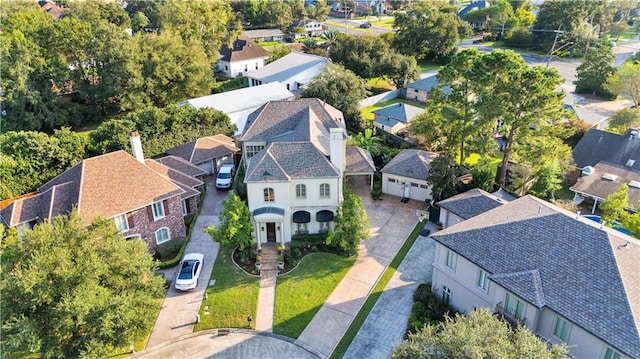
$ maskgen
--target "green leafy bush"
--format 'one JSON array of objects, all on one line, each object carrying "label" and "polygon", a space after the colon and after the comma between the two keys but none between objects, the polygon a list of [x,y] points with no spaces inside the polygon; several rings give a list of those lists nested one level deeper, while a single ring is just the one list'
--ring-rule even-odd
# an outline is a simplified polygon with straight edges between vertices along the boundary
[{"label": "green leafy bush", "polygon": [[185,241],[182,239],[176,239],[168,242],[164,244],[158,246],[156,249],[155,257],[160,260],[173,258],[179,253],[182,246]]},{"label": "green leafy bush", "polygon": [[446,304],[431,289],[431,283],[424,283],[419,285],[414,294],[414,304],[408,320],[409,324],[408,323],[407,333],[415,333],[427,324],[432,324],[444,321],[446,313],[454,311]]}]

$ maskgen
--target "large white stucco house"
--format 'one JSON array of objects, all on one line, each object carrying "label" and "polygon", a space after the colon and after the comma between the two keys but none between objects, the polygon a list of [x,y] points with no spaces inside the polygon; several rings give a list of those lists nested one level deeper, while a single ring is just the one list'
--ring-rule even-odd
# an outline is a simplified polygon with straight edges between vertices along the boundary
[{"label": "large white stucco house", "polygon": [[231,47],[224,45],[220,50],[220,57],[217,64],[218,70],[222,72],[228,77],[233,78],[246,75],[249,72],[264,67],[266,61],[269,57],[269,53],[263,48],[247,36],[243,34],[238,37],[233,43]]},{"label": "large white stucco house", "polygon": [[347,169],[356,169],[355,175],[372,175],[375,170],[370,154],[362,149],[354,151],[346,146],[347,137],[343,114],[338,110],[318,99],[301,99],[292,101],[270,101],[250,115],[240,140],[246,169],[244,178],[247,188],[248,207],[251,212],[255,238],[258,247],[269,242],[285,245],[294,234],[327,232],[333,225],[334,217],[342,200],[342,184],[345,176],[350,174]]},{"label": "large white stucco house", "polygon": [[436,242],[432,279],[432,289],[457,310],[467,313],[478,307],[488,308],[511,322],[524,325],[537,335],[552,344],[566,343],[573,358],[586,359],[640,358],[640,272],[638,262],[640,255],[640,244],[636,239],[531,196],[527,196],[502,205],[431,235]]},{"label": "large white stucco house", "polygon": [[404,149],[397,155],[386,165],[381,169],[382,177],[382,192],[408,199],[412,199],[422,201],[432,198],[431,187],[426,181],[428,176],[431,162],[437,157],[436,153],[429,152],[421,150],[414,150]]}]

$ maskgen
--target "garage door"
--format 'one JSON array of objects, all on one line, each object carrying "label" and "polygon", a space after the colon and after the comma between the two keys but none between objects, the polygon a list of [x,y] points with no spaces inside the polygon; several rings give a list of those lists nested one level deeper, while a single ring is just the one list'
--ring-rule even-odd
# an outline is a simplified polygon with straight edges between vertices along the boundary
[{"label": "garage door", "polygon": [[207,161],[200,164],[197,166],[200,168],[209,175],[213,173],[212,165],[211,161]]},{"label": "garage door", "polygon": [[383,180],[383,191],[384,193],[400,197],[402,197],[403,193],[404,187],[401,182],[401,180],[393,177],[388,177],[385,175],[382,180]]}]

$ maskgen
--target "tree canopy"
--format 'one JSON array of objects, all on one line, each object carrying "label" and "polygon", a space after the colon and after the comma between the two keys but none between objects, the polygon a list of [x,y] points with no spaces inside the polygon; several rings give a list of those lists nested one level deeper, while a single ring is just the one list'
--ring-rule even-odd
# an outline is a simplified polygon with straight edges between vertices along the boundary
[{"label": "tree canopy", "polygon": [[356,253],[360,242],[369,239],[369,223],[366,212],[362,206],[362,202],[361,198],[353,193],[346,183],[343,187],[343,193],[344,199],[341,203],[334,221],[335,227],[330,230],[326,241],[327,245],[337,248],[346,254],[351,255]]},{"label": "tree canopy", "polygon": [[38,225],[32,230],[27,230],[24,239],[13,241],[3,249],[0,282],[4,355],[31,353],[39,353],[43,358],[84,357],[105,357],[115,349],[130,345],[144,336],[153,324],[158,306],[157,298],[162,295],[163,280],[153,274],[156,264],[148,251],[146,243],[140,240],[125,241],[116,228],[113,221],[97,219],[88,226],[73,212],[70,216],[59,216]]},{"label": "tree canopy", "polygon": [[455,159],[448,153],[442,153],[435,158],[431,163],[426,181],[431,186],[432,198],[435,201],[439,201],[450,197],[459,193],[458,188],[460,184],[458,178],[466,172],[466,170],[456,163]]},{"label": "tree canopy", "polygon": [[602,97],[606,99],[611,99],[616,96],[604,88],[604,84],[610,75],[615,74],[616,68],[612,65],[615,58],[613,54],[611,44],[603,42],[596,42],[585,58],[584,62],[577,67],[577,81],[575,81],[576,86],[575,93],[588,93]]},{"label": "tree canopy", "polygon": [[408,339],[394,349],[391,357],[395,359],[430,358],[446,358],[463,359],[470,358],[525,359],[562,359],[569,358],[566,345],[554,345],[548,348],[546,342],[533,334],[526,327],[520,326],[514,332],[507,323],[493,316],[489,310],[482,308],[472,311],[467,315],[457,314],[453,317],[448,317],[441,325],[426,325],[418,332],[409,334]]},{"label": "tree canopy", "polygon": [[349,70],[338,64],[326,64],[322,72],[311,81],[301,95],[304,98],[317,98],[322,99],[342,112],[345,117],[345,121],[348,127],[354,130],[358,130],[362,127],[359,102],[366,97],[368,92],[364,80]]},{"label": "tree canopy", "polygon": [[617,69],[614,74],[609,77],[604,84],[604,88],[618,95],[631,99],[635,106],[640,105],[640,63],[629,62],[625,62],[622,66]]},{"label": "tree canopy", "polygon": [[206,231],[213,239],[225,246],[238,246],[240,251],[243,251],[251,246],[254,242],[252,234],[253,230],[253,226],[251,222],[251,213],[245,203],[234,192],[230,192],[228,198],[222,201],[223,209],[219,215],[220,225],[208,227]]},{"label": "tree canopy", "polygon": [[640,108],[625,108],[614,113],[608,123],[607,130],[615,133],[622,134],[626,134],[630,128],[640,128]]}]

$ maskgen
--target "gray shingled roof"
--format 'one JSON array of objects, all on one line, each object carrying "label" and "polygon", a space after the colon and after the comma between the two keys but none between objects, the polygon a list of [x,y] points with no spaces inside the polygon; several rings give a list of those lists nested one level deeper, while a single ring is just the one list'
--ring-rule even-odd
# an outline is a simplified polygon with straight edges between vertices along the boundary
[{"label": "gray shingled roof", "polygon": [[316,98],[305,98],[293,101],[270,101],[249,115],[246,126],[240,141],[245,142],[302,141],[312,141],[324,154],[329,155],[329,128],[341,128],[346,132],[343,116],[340,111]]},{"label": "gray shingled roof", "polygon": [[492,275],[491,279],[533,304],[549,308],[629,356],[640,357],[640,339],[638,327],[640,313],[633,314],[640,306],[637,269],[637,258],[640,248],[635,242],[623,250],[621,245],[632,238],[608,229],[601,229],[593,222],[569,213],[541,200],[526,196],[431,235],[434,239],[482,268]]},{"label": "gray shingled roof", "polygon": [[419,150],[414,150],[404,149],[387,164],[380,172],[385,173],[392,174],[422,180],[426,180],[430,168],[430,164],[437,155],[436,153]]},{"label": "gray shingled roof", "polygon": [[265,82],[272,82],[276,81],[281,82],[286,82],[286,80],[298,74],[308,70],[314,67],[328,63],[330,61],[328,58],[315,55],[293,52],[259,69],[247,73],[247,77],[259,80]]},{"label": "gray shingled roof", "polygon": [[216,135],[203,137],[197,139],[191,142],[182,144],[165,151],[170,155],[173,155],[188,161],[196,165],[205,162],[231,155],[240,150],[235,145],[233,139],[225,135],[217,134]]},{"label": "gray shingled roof", "polygon": [[[428,77],[415,81],[406,85],[406,88],[411,89],[415,89],[423,91],[430,92],[437,88],[438,88],[439,84],[437,79],[437,75],[433,75]],[[442,90],[444,95],[451,95],[451,90],[447,84]]]},{"label": "gray shingled roof", "polygon": [[475,188],[441,201],[437,203],[438,206],[445,209],[461,218],[466,220],[500,206],[507,202],[489,193],[477,188]]},{"label": "gray shingled roof", "polygon": [[579,169],[588,166],[595,166],[598,162],[605,161],[616,165],[625,166],[630,159],[636,162],[629,168],[640,171],[640,137],[631,138],[630,134],[621,135],[597,129],[589,129],[574,148],[573,153],[574,160]]},{"label": "gray shingled roof", "polygon": [[[601,162],[596,164],[593,171],[590,175],[580,177],[577,183],[573,185],[570,189],[575,192],[592,196],[603,200],[618,190],[622,184],[629,184],[632,180],[640,184],[640,171],[634,171],[626,167],[613,165],[605,162]],[[628,195],[628,202],[629,208],[637,208],[640,200],[640,188],[629,186],[627,193]],[[612,175],[612,180],[602,178],[605,174]]]},{"label": "gray shingled roof", "polygon": [[338,178],[338,172],[325,155],[318,150],[311,142],[274,142],[269,145],[262,151],[251,158],[249,164],[245,178],[245,182],[256,182],[287,181],[294,178],[325,178],[329,177]]},{"label": "gray shingled roof", "polygon": [[266,37],[280,36],[284,36],[284,33],[279,29],[259,29],[255,30],[245,30],[242,34],[250,38],[254,39]]},{"label": "gray shingled roof", "polygon": [[345,163],[346,161],[345,170],[345,175],[361,174],[366,173],[371,173],[375,172],[375,165],[372,158],[371,154],[366,150],[356,146],[346,146]]},{"label": "gray shingled roof", "polygon": [[392,119],[406,124],[411,121],[417,116],[424,112],[424,109],[416,106],[409,105],[402,103],[398,103],[389,106],[378,109],[372,112],[376,115],[376,123],[380,120],[383,121],[386,119]]}]

